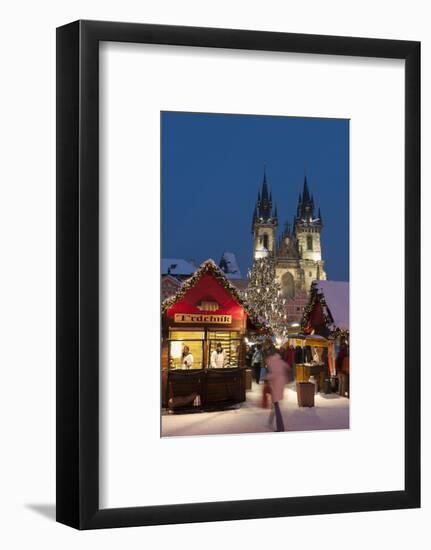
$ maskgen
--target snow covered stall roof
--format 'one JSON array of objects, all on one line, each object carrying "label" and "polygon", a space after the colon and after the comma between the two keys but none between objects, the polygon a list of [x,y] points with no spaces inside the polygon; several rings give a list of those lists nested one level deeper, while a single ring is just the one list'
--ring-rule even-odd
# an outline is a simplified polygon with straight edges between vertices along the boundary
[{"label": "snow covered stall roof", "polygon": [[327,308],[333,320],[334,329],[335,328],[342,330],[349,330],[349,283],[346,282],[321,280],[319,281],[314,281],[313,286],[316,290],[319,296],[323,297],[326,303]]},{"label": "snow covered stall roof", "polygon": [[196,285],[205,274],[210,273],[220,284],[224,289],[228,291],[240,306],[243,307],[252,323],[258,328],[262,329],[269,334],[271,330],[265,320],[259,316],[251,305],[244,299],[239,291],[228,279],[223,271],[211,258],[202,263],[190,278],[186,279],[176,293],[172,296],[162,301],[161,307],[163,314],[185,296],[188,291]]}]

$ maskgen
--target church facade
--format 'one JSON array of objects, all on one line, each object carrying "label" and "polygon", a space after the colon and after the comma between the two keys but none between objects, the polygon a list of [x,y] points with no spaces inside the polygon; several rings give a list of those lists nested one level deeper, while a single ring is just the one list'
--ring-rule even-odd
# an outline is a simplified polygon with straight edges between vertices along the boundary
[{"label": "church facade", "polygon": [[262,187],[258,195],[252,218],[253,252],[253,260],[268,256],[273,256],[276,266],[276,277],[281,286],[284,296],[290,300],[309,291],[313,280],[326,280],[326,274],[324,270],[324,262],[322,258],[321,233],[323,226],[323,219],[319,208],[316,216],[316,210],[313,197],[310,192],[306,176],[304,180],[302,195],[300,192],[296,211],[292,223],[286,222],[280,236],[278,238],[278,215],[277,208],[273,203],[272,195],[268,187],[266,173],[264,173]]}]

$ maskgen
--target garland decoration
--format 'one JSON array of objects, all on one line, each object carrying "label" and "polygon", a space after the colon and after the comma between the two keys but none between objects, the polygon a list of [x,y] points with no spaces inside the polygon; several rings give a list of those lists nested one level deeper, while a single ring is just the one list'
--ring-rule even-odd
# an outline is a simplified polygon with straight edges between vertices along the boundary
[{"label": "garland decoration", "polygon": [[240,292],[227,278],[225,274],[211,258],[203,262],[190,278],[184,281],[176,294],[162,301],[161,306],[162,315],[172,306],[185,296],[188,291],[195,286],[200,279],[207,273],[211,273],[214,277],[235,299],[247,314],[251,322],[258,328],[269,334],[272,332],[265,318],[261,317],[258,312],[248,300],[244,298]]}]

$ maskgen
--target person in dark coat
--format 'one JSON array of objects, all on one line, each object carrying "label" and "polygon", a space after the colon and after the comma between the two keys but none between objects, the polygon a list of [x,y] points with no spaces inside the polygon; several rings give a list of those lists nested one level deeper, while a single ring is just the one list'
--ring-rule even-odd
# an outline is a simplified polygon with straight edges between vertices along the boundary
[{"label": "person in dark coat", "polygon": [[247,368],[251,368],[252,364],[253,350],[251,347],[252,346],[247,345],[246,348],[245,359],[245,363]]},{"label": "person in dark coat", "polygon": [[347,354],[347,346],[344,344],[342,344],[336,358],[335,364],[336,366],[336,370],[337,374],[340,372],[342,367],[343,361]]},{"label": "person in dark coat", "polygon": [[295,362],[296,364],[300,364],[304,362],[303,353],[303,349],[301,346],[297,345],[295,349]]},{"label": "person in dark coat", "polygon": [[308,344],[307,346],[305,346],[303,351],[304,363],[310,363],[312,360],[312,355],[311,348]]},{"label": "person in dark coat", "polygon": [[261,347],[258,343],[254,352],[252,359],[252,367],[256,383],[259,384],[260,382],[260,376],[263,359],[263,355],[262,352]]}]

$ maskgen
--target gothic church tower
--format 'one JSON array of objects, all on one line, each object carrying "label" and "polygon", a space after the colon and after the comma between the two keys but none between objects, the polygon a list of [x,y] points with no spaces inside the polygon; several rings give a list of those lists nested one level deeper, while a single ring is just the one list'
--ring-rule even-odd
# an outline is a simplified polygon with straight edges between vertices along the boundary
[{"label": "gothic church tower", "polygon": [[254,209],[252,221],[253,247],[253,260],[269,255],[275,256],[276,252],[276,235],[278,223],[277,214],[277,207],[273,209],[272,196],[268,189],[266,171],[264,170],[263,182],[261,192],[258,192],[258,198]]},{"label": "gothic church tower", "polygon": [[322,215],[319,208],[316,216],[313,196],[310,194],[306,176],[304,179],[303,192],[299,196],[296,215],[294,219],[294,234],[298,244],[301,268],[302,266],[304,273],[305,290],[309,290],[312,280],[326,279],[326,275],[324,271],[324,263],[322,259],[321,244],[321,232],[323,225]]},{"label": "gothic church tower", "polygon": [[282,233],[277,240],[278,217],[276,208],[273,209],[272,196],[268,189],[266,171],[264,174],[262,188],[259,192],[252,220],[253,248],[253,260],[270,255],[275,258],[276,268],[276,277],[281,286],[284,296],[290,300],[301,300],[301,295],[305,301],[313,280],[326,280],[321,247],[321,233],[323,226],[323,219],[319,208],[316,216],[314,200],[308,186],[307,178],[304,177],[303,191],[299,198],[293,223],[286,223]]}]

